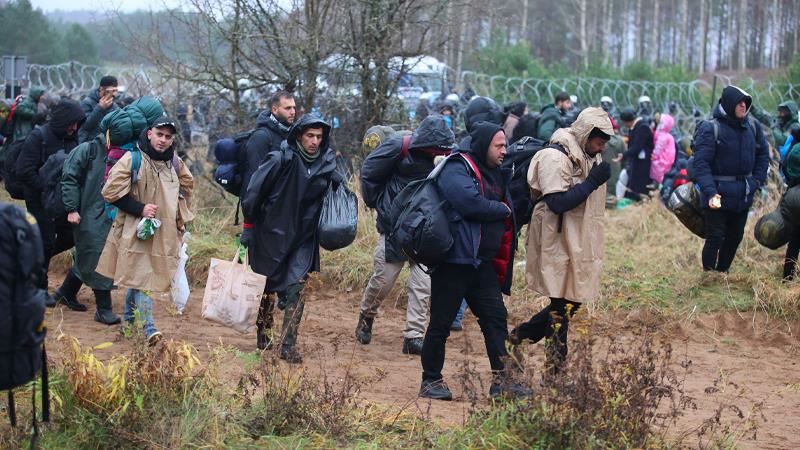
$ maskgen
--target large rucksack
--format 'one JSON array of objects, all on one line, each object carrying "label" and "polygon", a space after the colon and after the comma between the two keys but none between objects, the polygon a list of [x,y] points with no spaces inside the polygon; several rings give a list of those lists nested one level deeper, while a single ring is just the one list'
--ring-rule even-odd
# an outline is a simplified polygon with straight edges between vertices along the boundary
[{"label": "large rucksack", "polygon": [[62,149],[50,156],[39,170],[39,177],[43,184],[42,195],[41,200],[45,210],[49,217],[53,219],[58,220],[66,218],[67,212],[63,202],[62,188],[61,181],[64,165],[69,153]]},{"label": "large rucksack", "polygon": [[20,200],[24,200],[24,185],[19,179],[16,172],[16,163],[22,150],[24,147],[25,140],[14,140],[8,147],[4,164],[4,170],[2,176],[5,189],[13,199]]},{"label": "large rucksack", "polygon": [[[19,207],[9,204],[0,204],[0,390],[8,390],[8,410],[12,425],[16,426],[16,421],[12,389],[34,380],[41,371],[42,376],[44,420],[49,421],[49,401],[47,386],[46,356],[44,346],[46,331],[44,319],[46,292],[38,287],[43,274],[44,250],[39,230],[34,218]],[[36,431],[34,403],[34,431]]]},{"label": "large rucksack", "polygon": [[390,236],[408,258],[413,261],[431,268],[444,262],[448,253],[454,244],[449,215],[450,210],[448,202],[441,194],[436,183],[438,176],[450,158],[456,158],[465,163],[472,174],[478,181],[481,191],[483,191],[483,185],[480,173],[472,158],[462,152],[450,156],[433,170],[427,178],[409,183],[394,199],[390,215],[392,226]]},{"label": "large rucksack", "polygon": [[218,141],[215,147],[215,154],[218,164],[214,172],[214,179],[225,191],[238,197],[241,193],[244,175],[247,170],[246,146],[251,137],[260,130],[267,131],[262,128],[255,128],[253,130],[242,132],[229,139],[233,140],[234,145],[231,149],[226,146],[219,145],[223,140]]},{"label": "large rucksack", "polygon": [[509,190],[513,206],[516,219],[517,230],[529,222],[532,214],[534,203],[531,197],[530,190],[527,179],[528,168],[533,157],[537,152],[547,145],[544,141],[528,136],[526,136],[515,143],[511,145],[502,165],[512,171],[512,178],[509,186]]}]

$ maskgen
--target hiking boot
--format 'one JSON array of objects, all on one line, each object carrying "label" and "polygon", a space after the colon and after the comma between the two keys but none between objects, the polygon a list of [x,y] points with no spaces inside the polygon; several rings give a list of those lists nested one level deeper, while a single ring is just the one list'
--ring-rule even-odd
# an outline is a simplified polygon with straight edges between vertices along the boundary
[{"label": "hiking boot", "polygon": [[50,294],[46,294],[45,297],[45,306],[49,308],[54,308],[57,304],[56,300]]},{"label": "hiking boot", "polygon": [[356,337],[359,343],[366,345],[371,342],[372,326],[373,326],[374,318],[365,318],[362,312],[359,316],[358,322],[356,330]]},{"label": "hiking boot", "polygon": [[489,392],[489,396],[493,399],[520,399],[532,397],[533,391],[529,388],[519,383],[511,381],[496,381],[491,384]]},{"label": "hiking boot", "polygon": [[155,331],[147,337],[146,341],[147,341],[148,346],[154,346],[158,343],[163,339],[163,335],[160,331]]},{"label": "hiking boot", "polygon": [[297,350],[295,346],[287,347],[289,346],[282,346],[280,352],[280,358],[291,364],[299,364],[303,362],[303,357],[301,353]]},{"label": "hiking boot", "polygon": [[260,350],[267,350],[270,346],[271,340],[269,331],[270,329],[258,326],[257,329],[257,348]]},{"label": "hiking boot", "polygon": [[75,298],[71,299],[65,296],[60,293],[59,289],[56,289],[53,296],[57,304],[62,304],[66,306],[71,310],[81,312],[88,311],[86,305],[82,304]]},{"label": "hiking boot", "polygon": [[448,401],[452,400],[452,394],[445,382],[442,380],[437,380],[431,381],[423,380],[421,384],[419,395],[421,397],[437,400],[441,400]]},{"label": "hiking boot", "polygon": [[421,355],[423,346],[423,338],[419,337],[414,338],[404,338],[402,350],[402,354],[406,354]]},{"label": "hiking boot", "polygon": [[112,325],[119,324],[121,321],[120,317],[113,313],[112,309],[97,309],[93,320],[106,325]]}]

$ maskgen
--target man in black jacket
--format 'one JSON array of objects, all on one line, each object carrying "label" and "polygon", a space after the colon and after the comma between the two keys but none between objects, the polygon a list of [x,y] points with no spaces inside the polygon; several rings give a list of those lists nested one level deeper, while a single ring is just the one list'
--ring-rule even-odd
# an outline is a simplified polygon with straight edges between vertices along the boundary
[{"label": "man in black jacket", "polygon": [[269,335],[273,323],[274,293],[278,299],[278,307],[284,311],[280,358],[292,363],[302,363],[302,356],[295,345],[304,307],[301,291],[310,272],[319,271],[320,263],[318,226],[323,200],[329,186],[343,181],[336,174],[335,152],[329,147],[331,125],[308,114],[302,117],[290,130],[288,136],[279,149],[270,152],[264,161],[253,174],[242,200],[245,221],[240,241],[248,248],[252,270],[269,278],[261,302],[257,323],[257,347],[265,350],[272,340]]},{"label": "man in black jacket", "polygon": [[[36,218],[40,228],[45,251],[44,268],[45,275],[42,279],[41,289],[47,289],[47,274],[50,258],[74,245],[71,227],[65,220],[54,220],[45,210],[42,200],[43,181],[39,174],[39,170],[51,155],[62,149],[68,152],[77,146],[77,131],[84,120],[85,116],[79,104],[72,100],[62,100],[52,109],[50,122],[33,130],[26,139],[16,163],[16,173],[24,187],[26,208]],[[70,278],[71,271],[67,278],[72,283],[65,283],[68,289],[55,291],[55,300],[48,298],[48,306],[55,306],[57,300],[73,310],[84,311],[88,308],[84,305],[79,303],[76,298],[77,293],[81,286],[81,282]]]},{"label": "man in black jacket", "polygon": [[[417,130],[410,136],[397,135],[384,142],[366,157],[361,170],[362,195],[367,206],[377,210],[376,227],[380,235],[373,259],[374,271],[364,291],[355,337],[362,344],[370,344],[374,319],[382,302],[393,286],[407,258],[387,234],[391,232],[392,226],[388,219],[392,203],[399,192],[413,181],[425,178],[433,169],[435,156],[448,154],[454,145],[455,137],[444,118],[438,115],[430,115],[424,119]],[[411,271],[407,286],[408,293],[407,314],[402,353],[407,354],[420,354],[427,319],[430,293],[430,278],[418,264],[409,261]]]},{"label": "man in black jacket", "polygon": [[624,169],[620,175],[617,184],[617,199],[625,197],[637,201],[641,200],[641,196],[649,194],[647,185],[651,183],[650,172],[651,159],[654,146],[653,132],[646,117],[636,116],[632,109],[627,108],[621,112],[620,118],[624,126],[630,130],[627,150],[622,154],[618,156],[617,161],[622,161]]},{"label": "man in black jacket", "polygon": [[92,139],[100,133],[100,123],[105,116],[110,113],[119,108],[115,102],[118,91],[118,80],[113,76],[107,75],[101,78],[99,87],[86,95],[81,102],[81,107],[86,117],[85,121],[78,132],[78,141],[82,143]]},{"label": "man in black jacket", "polygon": [[511,176],[510,169],[501,167],[506,151],[506,136],[501,126],[487,122],[479,122],[472,127],[470,150],[450,157],[435,182],[451,210],[453,238],[454,242],[443,263],[431,273],[431,318],[425,336],[421,359],[423,373],[419,396],[440,400],[452,400],[452,395],[443,380],[442,371],[445,360],[445,348],[451,325],[464,298],[478,320],[483,336],[493,375],[490,396],[524,397],[530,395],[531,391],[513,380],[507,362],[506,342],[508,338],[507,315],[502,293],[508,293],[512,282],[514,251],[516,244],[513,209],[508,188]]},{"label": "man in black jacket", "polygon": [[244,198],[250,179],[253,174],[264,161],[270,152],[280,149],[282,143],[287,137],[290,129],[295,121],[296,109],[294,96],[286,91],[278,91],[270,98],[270,110],[260,113],[256,121],[256,128],[249,138],[245,148],[246,158],[244,175],[242,179],[242,189],[241,198]]}]

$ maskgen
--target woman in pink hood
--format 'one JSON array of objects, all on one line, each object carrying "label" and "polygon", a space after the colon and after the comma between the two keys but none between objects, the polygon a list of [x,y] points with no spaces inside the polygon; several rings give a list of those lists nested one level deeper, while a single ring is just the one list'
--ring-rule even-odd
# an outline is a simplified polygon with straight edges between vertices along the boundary
[{"label": "woman in pink hood", "polygon": [[671,168],[675,160],[676,153],[675,142],[671,132],[674,125],[674,118],[668,114],[661,114],[658,126],[654,135],[654,147],[650,169],[650,175],[651,179],[660,184],[662,183],[665,175]]}]

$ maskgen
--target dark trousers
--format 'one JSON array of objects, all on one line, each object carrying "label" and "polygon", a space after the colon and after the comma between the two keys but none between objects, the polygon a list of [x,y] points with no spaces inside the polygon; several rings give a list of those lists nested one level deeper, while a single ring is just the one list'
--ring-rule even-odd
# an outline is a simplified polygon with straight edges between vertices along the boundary
[{"label": "dark trousers", "polygon": [[518,326],[513,332],[521,339],[529,339],[533,342],[537,342],[544,338],[551,338],[546,347],[547,358],[549,363],[558,364],[564,361],[568,352],[567,338],[570,320],[582,305],[578,302],[574,302],[561,298],[550,298],[550,304],[537,313],[528,321]]},{"label": "dark trousers", "polygon": [[783,274],[783,280],[790,280],[794,279],[794,274],[798,257],[800,254],[800,234],[795,233],[788,242],[784,263]]},{"label": "dark trousers", "polygon": [[484,338],[487,353],[492,370],[496,372],[502,371],[505,367],[503,359],[508,355],[505,345],[508,338],[507,315],[496,273],[490,262],[482,262],[478,268],[469,265],[445,264],[438,267],[431,275],[430,321],[424,339],[421,357],[424,381],[434,381],[442,379],[441,372],[444,366],[446,341],[450,333],[450,328],[464,299],[472,312],[476,316]]},{"label": "dark trousers", "polygon": [[44,251],[44,265],[43,263],[44,275],[40,288],[47,289],[48,285],[48,279],[47,275],[50,259],[54,256],[74,246],[74,240],[72,228],[67,222],[54,222],[39,201],[25,200],[26,206],[28,211],[37,221],[42,239]]},{"label": "dark trousers", "polygon": [[743,236],[744,230],[748,215],[748,210],[740,212],[704,209],[705,225],[705,242],[702,252],[702,262],[704,270],[715,270],[721,272],[728,272]]}]

